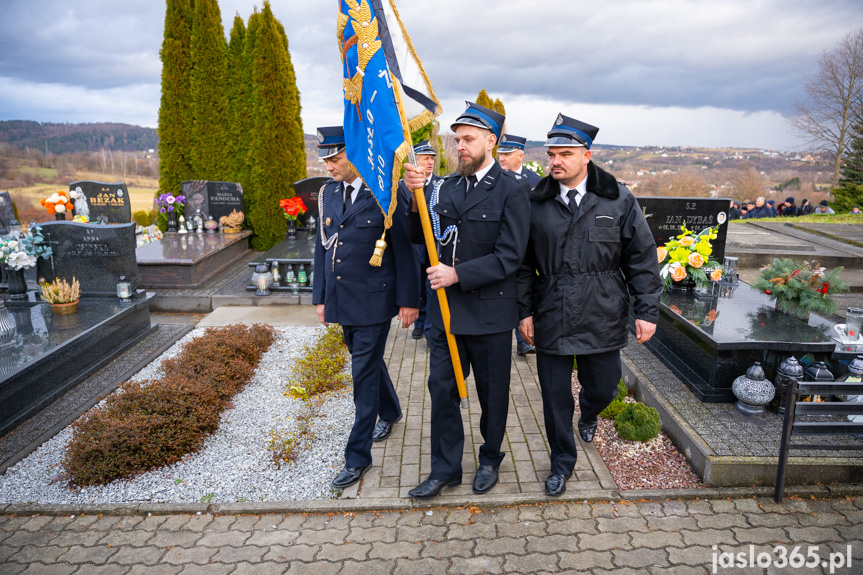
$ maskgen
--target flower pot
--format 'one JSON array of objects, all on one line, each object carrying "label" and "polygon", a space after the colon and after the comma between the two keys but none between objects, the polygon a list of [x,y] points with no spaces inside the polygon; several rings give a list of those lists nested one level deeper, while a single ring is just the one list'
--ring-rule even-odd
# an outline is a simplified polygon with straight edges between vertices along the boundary
[{"label": "flower pot", "polygon": [[167,232],[177,232],[177,214],[176,210],[166,212],[166,221],[167,219],[166,228]]},{"label": "flower pot", "polygon": [[65,220],[66,218],[66,212],[61,212],[63,213],[55,213],[55,219],[58,220]]},{"label": "flower pot", "polygon": [[288,219],[287,222],[288,225],[286,235],[286,240],[291,241],[295,240],[297,236],[297,227],[295,219]]},{"label": "flower pot", "polygon": [[240,233],[242,229],[238,228],[236,228],[225,227],[222,231],[227,234]]},{"label": "flower pot", "polygon": [[7,281],[8,291],[11,300],[27,300],[27,286],[23,269],[15,270],[11,268],[7,268]]},{"label": "flower pot", "polygon": [[67,303],[54,303],[50,304],[54,314],[60,316],[67,315],[71,315],[77,313],[77,310],[79,301],[77,299],[76,301]]}]

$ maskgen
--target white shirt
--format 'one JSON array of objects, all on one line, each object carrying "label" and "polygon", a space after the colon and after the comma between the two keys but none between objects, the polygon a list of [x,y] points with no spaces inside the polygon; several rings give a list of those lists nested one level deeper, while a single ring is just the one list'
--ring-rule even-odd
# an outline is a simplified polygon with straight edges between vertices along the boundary
[{"label": "white shirt", "polygon": [[495,162],[493,161],[486,167],[472,174],[476,177],[477,183],[479,183],[490,170],[494,165]]},{"label": "white shirt", "polygon": [[351,205],[356,201],[358,191],[362,184],[361,178],[357,177],[352,183],[343,182],[344,186],[343,195],[343,202],[347,191],[349,188],[351,191]]},{"label": "white shirt", "polygon": [[[586,188],[587,176],[575,187],[577,193],[576,198],[576,203],[578,206],[586,193]],[[568,193],[572,188],[567,187],[561,183],[559,183],[560,189],[560,196],[564,203],[568,206],[569,204],[569,198]]]}]

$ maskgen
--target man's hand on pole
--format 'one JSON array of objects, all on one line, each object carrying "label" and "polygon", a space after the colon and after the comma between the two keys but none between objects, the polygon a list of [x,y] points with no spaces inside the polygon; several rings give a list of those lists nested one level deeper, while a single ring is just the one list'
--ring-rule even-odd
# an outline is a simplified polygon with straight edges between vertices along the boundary
[{"label": "man's hand on pole", "polygon": [[417,308],[400,307],[398,316],[401,321],[401,325],[403,328],[407,328],[417,320],[419,313],[419,309]]},{"label": "man's hand on pole", "polygon": [[418,207],[416,198],[413,192],[424,188],[427,175],[419,168],[410,163],[405,163],[404,166],[405,170],[404,177],[405,184],[411,193],[411,211],[418,211]]},{"label": "man's hand on pole", "polygon": [[427,272],[432,288],[436,290],[437,289],[450,286],[459,282],[458,275],[454,267],[451,267],[444,264],[439,264],[435,266],[427,268],[426,272]]}]

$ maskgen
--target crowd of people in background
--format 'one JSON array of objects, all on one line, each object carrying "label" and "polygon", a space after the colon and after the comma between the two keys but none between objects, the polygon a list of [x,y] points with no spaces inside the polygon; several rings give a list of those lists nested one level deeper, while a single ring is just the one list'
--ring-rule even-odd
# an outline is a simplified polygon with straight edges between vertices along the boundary
[{"label": "crowd of people in background", "polygon": [[[729,211],[729,220],[744,219],[754,219],[780,217],[794,217],[812,214],[833,214],[837,213],[829,206],[828,200],[821,200],[817,206],[813,206],[809,200],[804,198],[799,206],[797,205],[794,196],[789,196],[782,202],[776,205],[774,200],[767,200],[763,197],[759,197],[754,201],[748,200],[742,201],[731,201]],[[854,206],[848,214],[863,214],[859,206]]]}]

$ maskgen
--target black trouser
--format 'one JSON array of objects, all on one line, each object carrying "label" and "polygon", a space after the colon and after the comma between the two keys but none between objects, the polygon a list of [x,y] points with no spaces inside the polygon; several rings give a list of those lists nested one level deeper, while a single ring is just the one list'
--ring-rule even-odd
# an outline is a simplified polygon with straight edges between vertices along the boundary
[{"label": "black trouser", "polygon": [[400,404],[383,358],[386,342],[390,327],[390,321],[369,326],[343,326],[344,340],[351,354],[351,365],[354,401],[356,410],[355,419],[345,450],[346,467],[362,467],[372,463],[371,452],[373,431],[378,417],[387,421],[393,421],[402,414]]},{"label": "black trouser", "polygon": [[[576,444],[573,432],[574,403],[571,386],[573,355],[551,355],[537,351],[537,370],[542,394],[544,419],[551,455],[550,472],[567,476],[572,474],[577,458]],[[617,394],[617,384],[621,377],[620,351],[615,351],[577,356],[578,364],[578,379],[581,386],[579,401],[582,421],[594,421],[600,412],[608,406]]]},{"label": "black trouser", "polygon": [[[505,454],[500,449],[505,434],[509,400],[512,332],[483,335],[459,335],[455,336],[465,379],[472,367],[476,384],[476,397],[481,409],[480,430],[484,443],[479,450],[479,465],[499,466]],[[431,479],[450,479],[461,475],[464,440],[463,417],[451,359],[444,331],[432,325],[430,332],[430,372],[428,385],[431,401]]]}]

